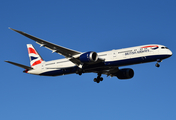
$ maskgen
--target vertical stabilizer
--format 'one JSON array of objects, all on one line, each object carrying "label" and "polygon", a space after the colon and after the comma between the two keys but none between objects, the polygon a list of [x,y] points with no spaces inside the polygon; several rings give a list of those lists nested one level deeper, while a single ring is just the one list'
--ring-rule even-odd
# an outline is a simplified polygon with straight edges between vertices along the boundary
[{"label": "vertical stabilizer", "polygon": [[44,61],[35,49],[32,44],[27,44],[28,53],[29,55],[30,63],[31,67],[35,67],[33,66],[40,64]]}]

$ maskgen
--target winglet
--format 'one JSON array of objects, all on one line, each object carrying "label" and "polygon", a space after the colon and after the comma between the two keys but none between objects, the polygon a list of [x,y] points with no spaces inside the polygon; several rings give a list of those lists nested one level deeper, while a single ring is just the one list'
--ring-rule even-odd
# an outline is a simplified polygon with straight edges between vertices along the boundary
[{"label": "winglet", "polygon": [[14,29],[9,27],[9,29],[19,33],[22,34],[24,34],[24,32]]},{"label": "winglet", "polygon": [[15,29],[8,27],[9,29],[15,31]]}]

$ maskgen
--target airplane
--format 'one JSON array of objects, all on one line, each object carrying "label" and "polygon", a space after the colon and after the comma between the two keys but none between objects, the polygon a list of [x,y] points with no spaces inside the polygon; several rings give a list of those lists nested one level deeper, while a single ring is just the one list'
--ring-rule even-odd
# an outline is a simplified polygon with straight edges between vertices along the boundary
[{"label": "airplane", "polygon": [[123,80],[133,78],[134,74],[134,73],[133,69],[129,68],[121,68],[121,69],[118,67],[143,63],[152,62],[156,61],[155,67],[160,67],[159,63],[163,60],[172,56],[172,52],[165,46],[157,44],[152,44],[133,47],[121,49],[114,49],[109,51],[101,52],[98,53],[93,51],[83,52],[81,52],[66,48],[41,39],[15,29],[9,28],[10,29],[16,32],[33,40],[42,47],[44,47],[52,51],[52,53],[57,53],[64,56],[66,58],[56,60],[48,61],[44,61],[42,58],[33,46],[32,44],[27,44],[27,47],[31,66],[28,66],[13,62],[9,61],[4,61],[6,62],[17,66],[25,69],[23,72],[36,75],[45,76],[56,76],[72,74],[77,73],[75,74],[81,75],[84,73],[97,73],[97,77],[93,79],[93,81],[98,83],[103,80],[102,74],[112,77],[116,77],[121,80]]}]

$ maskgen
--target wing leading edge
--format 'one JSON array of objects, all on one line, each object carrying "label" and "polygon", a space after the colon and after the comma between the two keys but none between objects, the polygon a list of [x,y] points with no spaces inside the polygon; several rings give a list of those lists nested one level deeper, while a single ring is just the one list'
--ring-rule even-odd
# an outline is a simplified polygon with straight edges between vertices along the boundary
[{"label": "wing leading edge", "polygon": [[66,48],[52,43],[41,39],[33,36],[21,31],[10,28],[8,29],[10,29],[21,34],[22,35],[27,37],[35,41],[36,41],[36,43],[40,45],[42,48],[42,46],[47,48],[51,50],[53,51],[51,52],[55,52],[64,56],[67,58],[69,58],[75,55],[81,54],[81,52],[80,52]]},{"label": "wing leading edge", "polygon": [[29,38],[33,40],[42,47],[42,46],[47,48],[48,49],[52,51],[52,53],[55,52],[61,55],[62,55],[78,66],[80,66],[82,63],[81,64],[80,60],[77,59],[73,56],[78,55],[83,53],[77,51],[66,48],[52,43],[41,39],[33,36],[24,32],[14,29],[10,28],[8,28],[20,34]]}]

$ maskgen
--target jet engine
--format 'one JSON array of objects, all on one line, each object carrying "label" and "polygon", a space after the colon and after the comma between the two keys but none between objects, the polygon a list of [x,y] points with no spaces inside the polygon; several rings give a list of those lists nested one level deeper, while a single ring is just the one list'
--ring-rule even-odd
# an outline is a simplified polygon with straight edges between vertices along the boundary
[{"label": "jet engine", "polygon": [[79,58],[81,62],[85,63],[92,62],[96,62],[98,59],[98,54],[95,52],[92,51],[84,53],[82,55],[81,54]]},{"label": "jet engine", "polygon": [[133,77],[134,76],[134,72],[133,69],[127,68],[123,69],[121,69],[117,72],[115,76],[117,76],[118,79],[129,79]]}]

